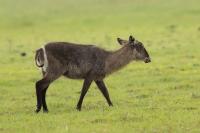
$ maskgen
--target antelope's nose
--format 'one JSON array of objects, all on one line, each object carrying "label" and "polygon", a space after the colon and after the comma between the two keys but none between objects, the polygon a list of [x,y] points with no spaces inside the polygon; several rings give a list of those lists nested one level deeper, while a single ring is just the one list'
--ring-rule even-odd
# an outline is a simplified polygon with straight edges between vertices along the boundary
[{"label": "antelope's nose", "polygon": [[146,63],[150,63],[151,61],[150,57],[146,57],[144,61]]}]

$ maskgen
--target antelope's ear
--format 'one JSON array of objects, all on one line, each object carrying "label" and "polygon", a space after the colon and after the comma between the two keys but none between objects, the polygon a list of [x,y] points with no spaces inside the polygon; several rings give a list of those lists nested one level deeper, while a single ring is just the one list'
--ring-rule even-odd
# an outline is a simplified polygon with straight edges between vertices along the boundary
[{"label": "antelope's ear", "polygon": [[129,42],[134,42],[135,40],[135,39],[131,34],[129,37]]},{"label": "antelope's ear", "polygon": [[121,46],[122,44],[121,45],[122,39],[118,38],[117,39],[118,42]]},{"label": "antelope's ear", "polygon": [[128,41],[124,40],[120,38],[117,38],[117,40],[120,45],[124,45],[128,44]]}]

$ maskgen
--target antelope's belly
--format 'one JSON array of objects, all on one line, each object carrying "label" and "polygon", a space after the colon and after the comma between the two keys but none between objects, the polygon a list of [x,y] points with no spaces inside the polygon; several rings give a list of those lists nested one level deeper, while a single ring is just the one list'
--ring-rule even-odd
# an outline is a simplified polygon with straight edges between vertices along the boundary
[{"label": "antelope's belly", "polygon": [[88,70],[81,67],[79,67],[76,65],[71,65],[69,66],[68,66],[67,70],[64,74],[64,76],[72,79],[83,79],[86,75],[88,72]]},{"label": "antelope's belly", "polygon": [[85,76],[84,75],[80,73],[67,72],[63,74],[65,75],[63,76],[73,79],[83,79]]}]

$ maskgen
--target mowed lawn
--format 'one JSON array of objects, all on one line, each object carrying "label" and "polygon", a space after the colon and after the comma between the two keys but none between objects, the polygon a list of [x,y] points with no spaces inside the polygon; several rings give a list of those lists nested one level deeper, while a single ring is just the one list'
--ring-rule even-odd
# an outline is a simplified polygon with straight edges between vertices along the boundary
[{"label": "mowed lawn", "polygon": [[[160,133],[187,132],[196,133],[200,132],[200,0],[194,0],[114,0],[19,0],[0,0],[0,133],[99,133],[142,133],[147,132]],[[143,43],[152,58],[152,62],[148,65],[143,62],[133,62],[121,70],[109,76],[105,79],[114,107],[108,107],[107,103],[95,84],[92,85],[84,100],[81,113],[75,109],[80,93],[83,81],[67,79],[62,77],[53,83],[49,88],[47,94],[47,103],[50,111],[47,115],[42,112],[35,114],[34,111],[36,107],[35,82],[41,78],[41,74],[35,65],[34,58],[35,50],[50,41],[66,41],[87,44],[94,44],[108,50],[115,50],[121,47],[117,42],[116,37],[127,39],[130,34]],[[26,52],[27,56],[21,57],[22,52]]]}]

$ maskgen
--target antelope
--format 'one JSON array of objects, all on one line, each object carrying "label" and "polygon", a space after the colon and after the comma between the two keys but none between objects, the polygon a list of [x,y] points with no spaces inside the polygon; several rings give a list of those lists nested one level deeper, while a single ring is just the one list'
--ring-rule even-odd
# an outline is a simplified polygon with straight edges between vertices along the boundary
[{"label": "antelope", "polygon": [[143,61],[146,63],[152,62],[151,61],[150,57],[147,51],[144,47],[142,43],[134,38],[134,37],[130,36],[128,40],[124,40],[120,38],[117,38],[118,43],[123,47],[115,51],[107,51],[101,48],[97,47],[93,45],[87,45],[77,44],[66,42],[51,42],[45,45],[41,48],[36,51],[35,60],[37,67],[41,68],[42,73],[44,77],[36,83],[37,107],[35,111],[37,114],[43,106],[43,112],[48,112],[46,101],[46,92],[50,84],[57,79],[62,76],[64,76],[73,79],[82,79],[84,80],[82,88],[81,93],[76,109],[81,111],[82,103],[85,96],[92,82],[94,81],[101,92],[105,98],[109,106],[113,106],[109,96],[109,93],[105,84],[103,80],[107,76],[127,65],[129,63],[134,60],[137,61]]}]

